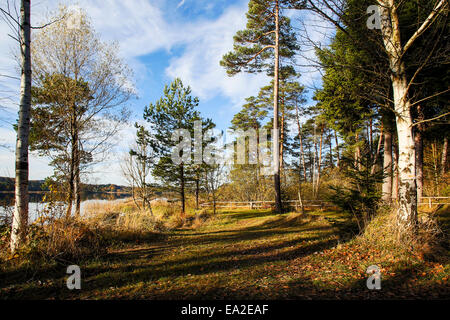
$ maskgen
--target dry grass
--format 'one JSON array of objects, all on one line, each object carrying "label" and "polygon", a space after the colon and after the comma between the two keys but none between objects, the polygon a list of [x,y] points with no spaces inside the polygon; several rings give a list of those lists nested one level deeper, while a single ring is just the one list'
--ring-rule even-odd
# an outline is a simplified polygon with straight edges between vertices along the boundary
[{"label": "dry grass", "polygon": [[0,260],[9,264],[24,265],[22,264],[35,265],[47,263],[85,259],[89,259],[106,253],[106,249],[109,245],[156,239],[167,227],[160,215],[152,216],[148,210],[138,210],[133,201],[95,201],[87,203],[83,209],[83,215],[78,218],[64,218],[64,208],[60,206],[49,206],[41,213],[41,217],[30,225],[26,242],[12,257],[9,249],[10,229],[9,225],[4,225],[0,231],[0,245],[1,251]]},{"label": "dry grass", "polygon": [[196,211],[189,206],[185,218],[180,215],[181,207],[177,204],[159,200],[157,201],[152,201],[152,213],[148,210],[139,210],[132,200],[127,201],[113,202],[95,202],[87,204],[85,208],[85,219],[87,223],[100,226],[104,229],[109,230],[109,234],[115,233],[121,235],[118,238],[122,241],[127,235],[132,241],[141,238],[148,238],[149,235],[165,231],[184,227],[199,228],[205,224],[212,215],[205,210]]},{"label": "dry grass", "polygon": [[436,215],[427,213],[423,213],[419,215],[418,224],[417,229],[413,232],[404,232],[400,236],[397,218],[393,210],[382,212],[370,222],[362,235],[357,238],[360,242],[369,246],[376,244],[378,248],[387,251],[392,251],[407,255],[413,254],[423,258],[432,259],[446,255],[443,251],[442,244],[445,239],[444,233],[439,226]]},{"label": "dry grass", "polygon": [[99,228],[78,219],[73,218],[67,219],[65,218],[55,219],[42,218],[29,226],[26,242],[12,256],[9,250],[9,238],[10,230],[5,230],[4,235],[0,241],[0,245],[2,249],[0,259],[9,264],[24,265],[57,262],[65,262],[83,259],[87,259],[95,257],[105,253],[105,244],[100,232]]},{"label": "dry grass", "polygon": [[[201,225],[201,221],[209,212],[199,212],[196,218],[190,215],[185,220],[193,222],[189,227],[167,232],[165,240],[134,244],[127,248],[113,247],[107,255],[92,261],[81,261],[80,266],[84,270],[83,289],[79,292],[61,290],[66,274],[44,270],[33,277],[33,281],[20,270],[11,271],[8,277],[0,278],[0,295],[12,298],[57,299],[189,299],[193,300],[210,299],[388,299],[442,299],[449,295],[448,278],[450,267],[448,262],[431,262],[398,250],[386,251],[382,244],[371,242],[386,236],[385,244],[392,240],[386,231],[379,230],[381,223],[389,221],[389,217],[380,216],[368,230],[366,235],[345,240],[346,229],[343,223],[348,218],[338,212],[310,212],[304,216],[294,213],[280,215],[268,210],[223,210],[205,220],[210,222]],[[367,268],[371,265],[378,265],[382,273],[382,291],[372,292],[366,288]],[[200,230],[195,229],[198,222]]]}]

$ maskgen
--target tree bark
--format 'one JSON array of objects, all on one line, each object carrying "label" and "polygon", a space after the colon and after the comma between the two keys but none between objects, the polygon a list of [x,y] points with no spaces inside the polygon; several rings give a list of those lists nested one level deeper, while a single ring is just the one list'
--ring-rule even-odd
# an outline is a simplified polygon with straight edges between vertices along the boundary
[{"label": "tree bark", "polygon": [[384,149],[383,166],[385,174],[382,187],[382,199],[385,203],[390,204],[392,199],[393,168],[392,167],[392,132],[387,127],[384,134]]},{"label": "tree bark", "polygon": [[303,146],[302,129],[300,123],[300,119],[299,114],[298,107],[296,104],[296,118],[297,122],[299,139],[300,147],[301,158],[300,161],[302,163],[303,171],[303,176],[305,183],[307,180],[306,168],[305,161],[304,150]]},{"label": "tree bark", "polygon": [[357,133],[355,137],[356,146],[354,158],[354,164],[355,168],[358,168],[358,170],[361,170],[361,163],[360,158],[361,152],[359,144],[359,134]]},{"label": "tree bark", "polygon": [[340,155],[339,144],[336,130],[334,130],[335,141],[336,145],[337,159],[337,168],[340,168]]},{"label": "tree bark", "polygon": [[273,124],[274,136],[273,143],[274,179],[274,184],[276,199],[275,198],[276,206],[276,212],[282,213],[281,187],[280,178],[280,158],[279,160],[280,152],[279,138],[278,121],[278,117],[279,113],[278,109],[279,91],[279,36],[280,32],[279,19],[279,2],[280,1],[276,0],[275,5],[275,58],[274,75],[274,113]]},{"label": "tree bark", "polygon": [[80,216],[81,210],[81,183],[79,170],[78,168],[76,173],[75,180],[74,188],[75,202],[75,216],[78,217]]},{"label": "tree bark", "polygon": [[70,163],[69,164],[68,187],[66,199],[67,208],[66,209],[66,218],[70,217],[72,213],[72,208],[74,196],[74,181],[75,179],[74,174],[73,147],[72,150],[72,158]]},{"label": "tree bark", "polygon": [[417,197],[419,201],[423,196],[423,180],[424,176],[423,175],[423,138],[422,133],[420,128],[416,128],[414,138],[415,145],[416,169],[417,193]]},{"label": "tree bark", "polygon": [[255,129],[257,137],[257,143],[256,154],[257,162],[255,170],[256,177],[256,200],[259,201],[260,197],[260,141],[259,130],[258,126],[255,126]]},{"label": "tree bark", "polygon": [[181,218],[184,219],[185,215],[185,186],[184,171],[184,167],[183,163],[181,163],[179,168],[180,172],[180,188],[181,206]]},{"label": "tree bark", "polygon": [[306,214],[305,213],[303,201],[302,197],[302,193],[301,182],[299,182],[298,190],[298,194],[299,202],[301,210],[302,215]]},{"label": "tree bark", "polygon": [[32,82],[31,55],[30,49],[31,41],[30,8],[30,0],[21,0],[21,7],[20,39],[21,55],[21,82],[20,105],[16,144],[15,161],[15,204],[12,224],[11,237],[11,251],[15,252],[20,245],[25,241],[28,223],[28,207],[29,197],[28,188],[29,166],[28,157],[30,120],[31,108],[31,86]]},{"label": "tree bark", "polygon": [[284,133],[285,117],[284,106],[283,106],[281,119],[280,138],[280,171],[284,170],[283,169],[284,163]]},{"label": "tree bark", "polygon": [[66,214],[66,218],[68,218],[72,215],[72,211],[74,200],[76,196],[75,194],[76,174],[77,142],[78,140],[76,126],[77,126],[76,121],[76,107],[73,103],[70,111],[71,115],[70,124],[70,132],[71,138],[70,145],[71,149],[69,166],[68,187],[66,200],[67,204]]},{"label": "tree bark", "polygon": [[[391,78],[393,93],[398,139],[398,147],[399,151],[398,160],[398,172],[399,176],[398,189],[398,200],[397,219],[399,223],[399,227],[405,230],[415,229],[417,225],[417,194],[415,170],[415,148],[412,130],[411,103],[408,96],[408,89],[409,89],[403,56],[408,45],[402,46],[400,33],[400,23],[396,6],[393,0],[385,0],[381,1],[384,5],[380,6],[381,16],[381,30],[385,47],[390,64]],[[411,39],[408,43],[415,40]]]},{"label": "tree bark", "polygon": [[417,225],[417,195],[415,169],[415,149],[412,128],[413,123],[410,111],[410,102],[407,98],[407,84],[406,75],[403,63],[400,63],[397,74],[392,75],[392,79],[394,91],[394,96],[396,115],[396,120],[398,136],[398,148],[399,152],[398,159],[398,173],[399,177],[398,188],[398,208],[397,215],[399,222],[406,230]]},{"label": "tree bark", "polygon": [[446,135],[444,138],[443,150],[442,152],[441,169],[441,175],[443,175],[446,173],[448,150],[448,138]]},{"label": "tree bark", "polygon": [[76,140],[75,147],[75,169],[74,174],[75,178],[74,185],[75,207],[75,216],[78,217],[80,216],[81,200],[81,189],[80,168],[80,146],[78,133],[78,129],[76,127],[75,142]]},{"label": "tree bark", "polygon": [[198,175],[196,181],[195,179],[196,187],[196,210],[200,209],[199,208],[199,179]]},{"label": "tree bark", "polygon": [[334,162],[332,148],[332,140],[331,135],[328,136],[329,142],[328,140],[329,144],[329,150],[330,164],[330,168],[333,168],[334,166]]},{"label": "tree bark", "polygon": [[396,143],[394,144],[393,145],[394,165],[394,175],[393,182],[392,199],[395,200],[396,204],[398,204],[398,198],[399,178],[399,174],[398,163],[399,155],[398,144]]},{"label": "tree bark", "polygon": [[376,170],[377,166],[378,160],[380,156],[381,147],[383,139],[383,134],[384,136],[383,129],[383,125],[381,125],[380,134],[379,138],[376,152],[374,157],[373,164],[371,170],[371,174],[374,174]]},{"label": "tree bark", "polygon": [[321,170],[322,155],[323,141],[324,127],[325,127],[322,123],[320,140],[319,147],[318,159],[317,170],[317,174],[316,185],[315,198],[317,198],[318,197],[320,180]]},{"label": "tree bark", "polygon": [[313,158],[312,177],[312,192],[314,200],[316,197],[315,191],[316,189],[315,188],[317,176],[316,170],[317,168],[317,156],[318,152],[317,147],[317,139],[316,128],[316,124],[314,124],[314,140],[313,138],[314,144],[314,153]]},{"label": "tree bark", "polygon": [[438,156],[439,158],[438,152],[438,148],[437,144],[438,144],[436,139],[434,139],[433,143],[431,143],[432,152],[433,166],[434,186],[434,194],[438,194],[439,188],[439,170],[438,165],[439,161]]},{"label": "tree bark", "polygon": [[[374,119],[370,118],[368,129],[369,132],[368,133],[369,142],[370,150],[373,156],[373,120]],[[381,140],[381,135],[380,138]]]}]

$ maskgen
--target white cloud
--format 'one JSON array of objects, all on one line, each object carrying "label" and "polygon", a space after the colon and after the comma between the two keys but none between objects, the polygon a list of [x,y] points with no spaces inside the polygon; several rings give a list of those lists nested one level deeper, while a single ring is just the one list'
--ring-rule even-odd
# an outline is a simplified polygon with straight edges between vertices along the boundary
[{"label": "white cloud", "polygon": [[[171,59],[165,73],[170,78],[179,77],[192,87],[194,93],[204,101],[219,96],[229,98],[231,105],[225,110],[217,110],[219,115],[231,110],[235,112],[248,96],[257,94],[260,87],[271,81],[264,75],[239,74],[229,78],[219,62],[224,54],[232,49],[234,35],[236,31],[245,27],[245,13],[247,9],[247,1],[242,0],[241,5],[228,7],[217,19],[199,19],[192,21],[169,19],[179,7],[189,5],[185,0],[179,1],[177,6],[163,10],[161,0],[76,0],[67,0],[68,5],[76,3],[90,15],[95,29],[99,32],[103,40],[116,41],[120,44],[120,54],[135,72],[135,79],[137,83],[148,78],[150,72],[139,58],[162,49],[170,53],[175,47],[184,49],[181,54]],[[134,127],[122,132],[123,139],[116,150],[117,155],[95,168],[99,182],[121,181],[117,159],[134,138]],[[9,31],[4,23],[0,23],[0,74],[16,75],[17,64],[11,56],[11,50],[17,44],[5,34]],[[50,1],[33,5],[32,24],[41,23],[46,11],[56,9],[57,2]],[[13,97],[12,101],[18,101],[18,80],[0,78],[0,90],[7,90]],[[44,177],[52,171],[44,164],[45,160],[32,158],[31,171],[32,177],[39,173]],[[4,167],[12,172],[13,154],[0,150],[0,176]],[[18,103],[8,103],[9,113],[1,113],[1,118],[15,121]],[[1,132],[2,138],[4,133],[10,135],[11,129],[9,133]],[[11,164],[5,166],[6,162]]]},{"label": "white cloud", "polygon": [[166,70],[166,73],[170,78],[179,77],[191,85],[193,92],[203,99],[207,100],[218,95],[222,95],[230,99],[233,105],[235,105],[243,102],[244,98],[257,93],[261,86],[268,83],[268,79],[264,74],[252,75],[242,73],[232,77],[227,76],[225,69],[219,65],[219,63],[223,55],[232,49],[233,45],[233,35],[240,29],[244,28],[246,22],[245,18],[246,6],[228,8],[216,21],[205,21],[188,27],[186,48],[181,56],[172,59],[169,66]]}]

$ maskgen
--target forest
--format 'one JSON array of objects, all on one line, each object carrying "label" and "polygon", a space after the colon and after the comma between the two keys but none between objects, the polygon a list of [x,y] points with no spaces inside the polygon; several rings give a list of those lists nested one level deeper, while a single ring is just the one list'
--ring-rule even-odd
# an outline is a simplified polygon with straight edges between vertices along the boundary
[{"label": "forest", "polygon": [[[229,20],[225,39],[232,45],[213,59],[214,76],[246,96],[227,100],[228,107],[219,107],[225,91],[211,99],[200,88],[199,81],[188,72],[172,77],[168,66],[162,79],[157,74],[162,57],[172,64],[181,50],[192,50],[205,58],[204,66],[196,65],[192,72],[206,76],[212,52],[200,52],[206,38],[218,30],[204,22],[211,18],[200,11],[181,11],[196,1],[167,1],[166,6],[187,20],[197,13],[203,24],[193,46],[180,42],[163,55],[158,50],[135,63],[124,57],[123,42],[96,30],[98,13],[89,6],[58,4],[45,15],[33,16],[42,4],[31,4],[30,0],[7,0],[0,4],[1,30],[14,46],[12,59],[17,63],[16,74],[4,75],[0,68],[0,88],[14,87],[15,96],[0,90],[0,113],[13,100],[14,117],[5,131],[14,135],[14,146],[0,141],[0,151],[15,170],[13,176],[0,178],[0,192],[11,192],[11,203],[2,202],[0,213],[0,299],[39,299],[251,300],[390,300],[417,299],[448,300],[450,267],[449,106],[450,89],[449,0],[248,0],[229,3],[231,13],[239,3],[239,29]],[[152,46],[147,37],[135,30],[138,47]],[[119,197],[86,198],[87,193],[127,194]],[[40,164],[43,160],[50,170],[47,176],[34,171]],[[30,192],[43,192],[36,210]],[[188,62],[177,70],[193,67]]]}]

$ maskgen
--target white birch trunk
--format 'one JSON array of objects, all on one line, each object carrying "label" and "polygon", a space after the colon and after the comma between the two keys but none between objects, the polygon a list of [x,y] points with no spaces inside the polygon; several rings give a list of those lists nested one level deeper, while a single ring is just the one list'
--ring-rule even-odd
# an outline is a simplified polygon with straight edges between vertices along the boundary
[{"label": "white birch trunk", "polygon": [[14,252],[24,241],[26,236],[28,221],[28,204],[29,200],[28,187],[29,166],[28,161],[29,133],[29,129],[31,109],[31,83],[32,79],[30,45],[31,41],[30,10],[30,0],[21,0],[21,7],[20,43],[21,49],[21,83],[20,104],[16,146],[15,183],[15,203],[11,235],[11,251]]},{"label": "white birch trunk", "polygon": [[441,173],[443,176],[446,172],[447,161],[448,149],[448,137],[444,137],[444,141],[442,154],[441,167]]},{"label": "white birch trunk", "polygon": [[415,153],[414,140],[412,130],[413,123],[410,111],[411,107],[411,103],[408,96],[408,83],[406,75],[406,70],[403,59],[404,48],[402,46],[400,34],[400,25],[394,0],[383,0],[380,8],[381,12],[382,32],[384,44],[389,59],[391,72],[391,79],[393,90],[394,104],[398,137],[398,148],[399,152],[398,161],[399,178],[398,193],[398,202],[397,217],[400,227],[406,229],[415,228],[417,221],[417,198],[415,168]]},{"label": "white birch trunk", "polygon": [[382,187],[382,200],[386,203],[391,203],[392,193],[393,172],[392,165],[393,164],[392,159],[392,133],[388,128],[384,134],[384,149],[383,166],[385,174]]}]

